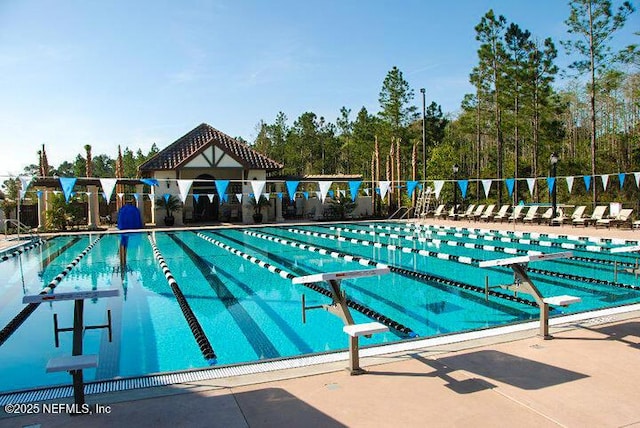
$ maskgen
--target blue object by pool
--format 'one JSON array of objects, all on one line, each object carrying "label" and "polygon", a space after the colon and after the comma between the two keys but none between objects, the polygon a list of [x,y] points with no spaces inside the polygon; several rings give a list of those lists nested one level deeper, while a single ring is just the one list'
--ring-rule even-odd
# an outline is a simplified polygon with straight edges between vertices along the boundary
[{"label": "blue object by pool", "polygon": [[123,230],[137,229],[141,229],[143,225],[140,212],[136,206],[128,204],[125,205],[119,210],[117,224],[118,229]]}]

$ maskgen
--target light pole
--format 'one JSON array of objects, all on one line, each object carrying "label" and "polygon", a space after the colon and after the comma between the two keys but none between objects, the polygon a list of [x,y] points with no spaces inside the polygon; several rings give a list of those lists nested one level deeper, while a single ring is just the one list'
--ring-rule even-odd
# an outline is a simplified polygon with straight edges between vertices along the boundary
[{"label": "light pole", "polygon": [[555,179],[557,172],[557,164],[559,159],[557,154],[555,152],[550,155],[550,161],[552,165],[552,177],[554,178],[553,182],[552,199],[552,217],[550,223],[550,225],[554,226],[558,225],[555,220],[557,216],[557,184]]},{"label": "light pole", "polygon": [[454,180],[454,196],[453,211],[454,215],[452,219],[457,220],[457,174],[459,170],[459,168],[458,164],[454,164],[452,170],[453,168]]},{"label": "light pole", "polygon": [[422,158],[423,172],[422,177],[423,181],[426,181],[426,122],[426,102],[425,97],[426,92],[425,88],[421,88],[420,91],[422,95],[422,107],[423,111],[422,118]]}]

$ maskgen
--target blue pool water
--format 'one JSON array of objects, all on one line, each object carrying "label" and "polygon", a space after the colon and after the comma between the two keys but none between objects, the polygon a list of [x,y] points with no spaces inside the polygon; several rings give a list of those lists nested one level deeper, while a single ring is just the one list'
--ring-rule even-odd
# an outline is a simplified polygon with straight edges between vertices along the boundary
[{"label": "blue pool water", "polygon": [[[367,310],[350,310],[356,323],[369,322],[379,315],[406,328],[360,340],[365,345],[411,340],[407,330],[422,338],[538,319],[539,309],[524,302],[493,295],[487,298],[480,288],[513,282],[513,272],[505,267],[480,268],[477,261],[531,254],[573,251],[574,257],[531,263],[530,275],[544,296],[569,295],[580,297],[583,302],[552,311],[552,316],[640,302],[640,283],[631,270],[637,262],[638,253],[611,254],[610,249],[638,243],[569,237],[543,236],[483,230],[469,230],[429,227],[417,228],[410,224],[385,222],[272,227],[134,234],[128,238],[125,266],[120,259],[120,235],[95,235],[61,236],[0,263],[0,328],[6,326],[24,307],[22,296],[38,293],[92,243],[96,244],[55,288],[55,292],[112,288],[120,290],[119,297],[88,300],[85,304],[85,325],[105,324],[107,308],[112,312],[113,342],[109,342],[106,330],[87,330],[84,334],[84,354],[99,354],[99,368],[85,371],[87,381],[205,367],[209,366],[154,255],[149,237],[153,238],[216,355],[218,366],[346,349],[347,342],[340,319],[323,310],[307,311],[307,323],[302,324],[301,300],[304,293],[308,307],[330,302],[328,298],[317,291],[298,284],[230,251],[236,250],[295,276],[326,272],[372,269],[376,261],[393,267],[390,274],[342,281],[348,298]],[[70,327],[73,322],[73,301],[42,303],[0,347],[0,392],[71,383],[67,373],[44,374],[48,359],[71,354],[71,333],[60,333],[60,347],[54,347],[53,314],[57,313],[60,327]],[[491,288],[511,297],[512,291]],[[299,248],[303,243],[314,245],[315,249]],[[520,293],[519,297],[533,302],[533,297]],[[358,263],[359,257],[372,261]],[[343,258],[355,255],[356,261]]]}]

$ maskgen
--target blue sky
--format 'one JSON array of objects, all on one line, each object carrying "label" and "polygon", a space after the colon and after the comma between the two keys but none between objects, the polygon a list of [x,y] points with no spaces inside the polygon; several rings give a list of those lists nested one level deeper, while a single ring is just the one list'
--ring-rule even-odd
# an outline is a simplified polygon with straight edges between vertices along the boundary
[{"label": "blue sky", "polygon": [[[44,142],[50,163],[55,166],[84,152],[84,144],[92,144],[94,156],[103,153],[115,158],[118,144],[147,151],[154,141],[161,149],[204,121],[228,134],[253,141],[260,119],[271,123],[280,110],[288,116],[290,125],[303,112],[311,111],[334,122],[342,105],[352,109],[352,118],[363,105],[371,112],[378,112],[378,96],[386,73],[397,65],[415,92],[415,105],[421,106],[419,87],[427,89],[427,103],[438,102],[445,112],[456,113],[465,93],[473,92],[467,78],[478,58],[474,27],[490,8],[533,33],[539,40],[552,36],[560,52],[559,66],[569,61],[558,41],[567,37],[564,22],[570,10],[565,0],[459,0],[454,2],[410,0],[243,1],[165,0],[152,1],[42,0],[2,0],[0,10],[0,176],[21,173],[24,166],[37,162],[37,151]],[[622,46],[636,41],[631,32],[640,28],[639,12],[635,12],[617,41]]]}]

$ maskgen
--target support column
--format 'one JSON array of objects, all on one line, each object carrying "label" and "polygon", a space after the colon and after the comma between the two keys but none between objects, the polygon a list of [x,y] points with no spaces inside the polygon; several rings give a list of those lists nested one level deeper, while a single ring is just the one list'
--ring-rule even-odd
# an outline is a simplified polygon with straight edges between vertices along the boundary
[{"label": "support column", "polygon": [[87,225],[89,230],[95,230],[99,222],[99,200],[98,187],[94,185],[88,185],[87,188],[87,202],[88,206]]}]

